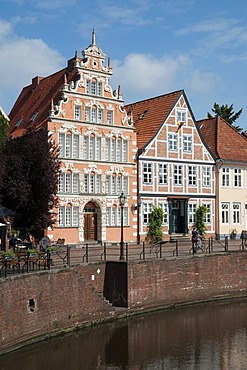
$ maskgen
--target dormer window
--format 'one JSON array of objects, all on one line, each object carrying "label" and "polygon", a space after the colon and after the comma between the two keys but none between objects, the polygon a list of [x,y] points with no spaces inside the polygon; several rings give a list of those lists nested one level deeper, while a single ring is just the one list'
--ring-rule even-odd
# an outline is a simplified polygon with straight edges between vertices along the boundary
[{"label": "dormer window", "polygon": [[22,121],[21,117],[20,120],[19,118],[15,125],[16,128],[19,127]]},{"label": "dormer window", "polygon": [[30,121],[33,122],[35,119],[38,113],[39,112],[37,112],[33,113],[33,114]]}]

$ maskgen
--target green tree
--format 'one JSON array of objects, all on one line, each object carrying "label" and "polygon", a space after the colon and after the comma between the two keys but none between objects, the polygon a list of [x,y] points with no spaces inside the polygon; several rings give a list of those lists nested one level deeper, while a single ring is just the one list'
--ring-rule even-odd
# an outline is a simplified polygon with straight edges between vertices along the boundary
[{"label": "green tree", "polygon": [[218,116],[219,116],[231,125],[238,131],[241,132],[243,129],[239,126],[233,125],[234,122],[239,118],[242,113],[243,109],[242,108],[237,112],[235,113],[233,109],[233,105],[232,103],[229,107],[227,104],[225,105],[220,106],[219,104],[215,103],[214,102],[214,107],[211,109],[214,114],[213,116],[208,112],[207,116],[208,118],[212,118]]},{"label": "green tree", "polygon": [[205,233],[206,229],[205,218],[208,211],[208,208],[206,206],[202,205],[203,206],[199,206],[196,211],[196,226],[199,233],[199,234],[203,236]]},{"label": "green tree", "polygon": [[151,242],[155,243],[160,241],[163,239],[162,226],[164,215],[162,208],[158,207],[157,209],[155,206],[150,214],[150,220],[149,227],[147,235]]},{"label": "green tree", "polygon": [[0,152],[1,154],[6,143],[8,136],[9,124],[8,120],[0,110]]},{"label": "green tree", "polygon": [[15,211],[19,218],[15,217],[15,226],[20,226],[28,228],[30,230],[41,230],[54,224],[54,215],[52,211],[57,204],[57,197],[56,197],[58,182],[58,176],[60,165],[57,155],[57,149],[51,141],[47,129],[42,129],[38,131],[29,130],[27,134],[21,137],[7,141],[4,151],[4,159],[6,164],[0,202],[1,200],[2,205]]}]

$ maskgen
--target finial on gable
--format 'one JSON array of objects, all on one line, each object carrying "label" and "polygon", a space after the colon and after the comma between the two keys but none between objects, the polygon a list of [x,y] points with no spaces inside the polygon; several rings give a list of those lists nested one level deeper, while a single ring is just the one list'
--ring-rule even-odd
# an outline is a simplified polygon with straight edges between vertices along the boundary
[{"label": "finial on gable", "polygon": [[92,45],[96,45],[96,40],[95,31],[93,27],[92,36]]}]

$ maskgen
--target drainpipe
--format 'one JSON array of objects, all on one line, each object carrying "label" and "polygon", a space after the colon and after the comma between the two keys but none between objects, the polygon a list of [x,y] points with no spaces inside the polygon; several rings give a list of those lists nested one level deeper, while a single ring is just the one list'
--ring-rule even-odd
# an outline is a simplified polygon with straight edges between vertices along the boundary
[{"label": "drainpipe", "polygon": [[221,158],[216,160],[216,193],[215,208],[216,220],[215,225],[216,223],[216,228],[215,232],[216,236],[219,236],[220,228],[220,170],[224,163],[224,162]]},{"label": "drainpipe", "polygon": [[141,200],[139,188],[140,186],[140,181],[139,177],[140,171],[139,166],[140,164],[139,159],[140,155],[144,153],[145,149],[143,147],[142,149],[138,149],[137,152],[136,160],[137,162],[137,244],[140,244],[140,212]]}]

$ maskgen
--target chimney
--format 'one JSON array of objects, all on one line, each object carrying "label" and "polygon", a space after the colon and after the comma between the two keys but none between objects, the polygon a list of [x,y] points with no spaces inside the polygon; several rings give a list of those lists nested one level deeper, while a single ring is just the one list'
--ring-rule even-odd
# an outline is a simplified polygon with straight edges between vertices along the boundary
[{"label": "chimney", "polygon": [[38,86],[40,82],[44,77],[38,76],[37,76],[33,78],[32,81],[32,89],[34,89]]}]

